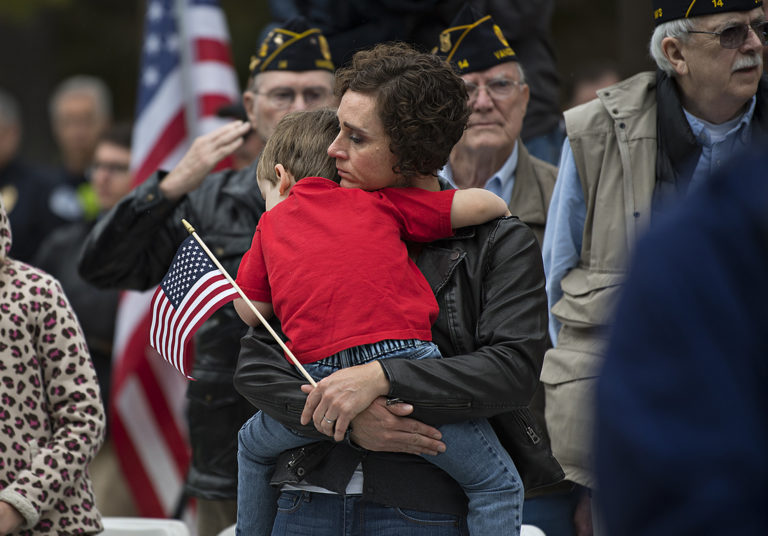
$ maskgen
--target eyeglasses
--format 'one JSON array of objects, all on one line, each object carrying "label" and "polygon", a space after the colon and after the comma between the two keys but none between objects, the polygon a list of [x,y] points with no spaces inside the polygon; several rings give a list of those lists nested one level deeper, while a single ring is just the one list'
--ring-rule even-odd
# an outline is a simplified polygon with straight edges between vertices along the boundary
[{"label": "eyeglasses", "polygon": [[465,87],[469,97],[469,101],[472,102],[477,99],[480,89],[484,88],[490,97],[496,99],[504,99],[510,96],[515,88],[524,86],[525,84],[516,80],[502,79],[495,79],[483,85],[478,85],[471,82],[465,82]]},{"label": "eyeglasses", "polygon": [[[265,96],[271,105],[278,109],[287,109],[294,103],[297,93],[293,88],[276,88],[266,92],[254,92],[255,94]],[[324,103],[330,96],[330,90],[320,87],[304,88],[301,93],[304,102],[308,107],[318,106]]]},{"label": "eyeglasses", "polygon": [[765,46],[768,41],[768,21],[761,21],[748,24],[730,26],[718,32],[698,31],[689,31],[686,33],[705,34],[719,36],[721,47],[728,49],[735,49],[739,48],[745,43],[748,38],[750,28],[754,31],[762,45]]},{"label": "eyeglasses", "polygon": [[100,169],[105,171],[110,174],[114,174],[127,173],[129,170],[129,165],[113,162],[104,162],[94,161],[88,169],[88,174],[89,176]]}]

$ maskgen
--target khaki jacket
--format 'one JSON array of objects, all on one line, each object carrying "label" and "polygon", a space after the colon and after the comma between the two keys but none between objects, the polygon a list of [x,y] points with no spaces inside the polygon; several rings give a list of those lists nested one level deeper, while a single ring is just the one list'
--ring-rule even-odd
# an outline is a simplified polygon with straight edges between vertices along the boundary
[{"label": "khaki jacket", "polygon": [[629,254],[636,237],[649,223],[654,185],[657,148],[655,73],[646,71],[598,92],[598,98],[565,113],[566,128],[585,196],[586,214],[580,262],[560,281],[564,296],[552,308],[552,312],[563,324],[558,337],[558,346],[549,350],[546,354],[541,377],[546,392],[546,419],[555,456],[564,468],[567,478],[585,486],[594,487],[589,461],[592,432],[592,395],[605,341],[605,328],[612,313],[625,272]]}]

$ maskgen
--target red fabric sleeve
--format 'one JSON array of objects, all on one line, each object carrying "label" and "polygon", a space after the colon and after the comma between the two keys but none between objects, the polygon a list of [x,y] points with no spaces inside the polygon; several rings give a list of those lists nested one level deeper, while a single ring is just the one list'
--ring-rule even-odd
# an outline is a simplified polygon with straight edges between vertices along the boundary
[{"label": "red fabric sleeve", "polygon": [[451,224],[451,207],[456,190],[447,190],[434,192],[418,188],[387,188],[379,191],[380,195],[391,203],[392,208],[400,220],[403,239],[419,242],[430,242],[435,240],[452,236],[453,232]]},{"label": "red fabric sleeve", "polygon": [[271,290],[268,279],[266,263],[265,263],[261,240],[262,235],[261,228],[262,223],[260,222],[254,234],[252,241],[251,247],[244,255],[239,266],[237,275],[236,282],[240,287],[249,299],[259,301],[271,303],[272,299]]}]

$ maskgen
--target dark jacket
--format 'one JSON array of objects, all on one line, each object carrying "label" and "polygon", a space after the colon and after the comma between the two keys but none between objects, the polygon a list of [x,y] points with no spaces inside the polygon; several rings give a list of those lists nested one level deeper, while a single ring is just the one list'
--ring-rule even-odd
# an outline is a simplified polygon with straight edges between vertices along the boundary
[{"label": "dark jacket", "polygon": [[764,313],[768,294],[768,188],[765,170],[768,162],[765,139],[755,144],[752,155],[738,153],[723,169],[653,221],[649,232],[638,241],[618,306],[596,392],[595,465],[607,533],[625,536],[685,536],[705,534],[768,535],[768,465],[765,454],[768,449],[768,335]]},{"label": "dark jacket", "polygon": [[7,163],[4,167],[0,165],[0,194],[5,204],[13,234],[12,257],[23,262],[30,263],[44,238],[58,226],[66,222],[58,218],[51,210],[51,195],[56,185],[52,174],[40,168],[28,164],[17,158]]},{"label": "dark jacket", "polygon": [[[559,481],[564,475],[551,454],[544,426],[529,412],[528,405],[536,388],[547,340],[547,309],[540,249],[530,229],[515,218],[505,218],[480,226],[458,230],[454,237],[425,245],[416,260],[436,295],[441,312],[433,328],[433,339],[447,359],[418,361],[394,359],[381,362],[391,384],[390,396],[415,404],[414,417],[434,425],[487,416],[519,470],[527,490]],[[362,461],[365,478],[364,497],[380,503],[428,511],[459,513],[466,510],[464,493],[448,475],[416,455],[368,452],[350,445],[327,442],[283,454],[275,474],[277,480],[296,481],[305,476],[307,481],[341,492],[358,463]],[[283,423],[322,439],[312,427],[302,427],[298,422],[305,397],[298,388],[304,381],[289,365],[263,329],[253,329],[244,340],[234,383],[239,391],[255,405]]]},{"label": "dark jacket", "polygon": [[[187,219],[230,274],[235,275],[242,255],[250,246],[254,229],[265,207],[256,183],[256,161],[241,171],[226,171],[208,176],[200,187],[177,202],[171,202],[160,194],[158,186],[164,174],[156,174],[137,187],[96,225],[85,243],[79,266],[81,275],[96,286],[138,289],[147,289],[159,283],[166,272],[179,245],[188,236],[180,220]],[[192,375],[197,381],[190,382],[187,393],[192,461],[187,480],[187,489],[192,495],[213,500],[236,497],[236,464],[237,430],[253,413],[253,409],[233,388],[232,379],[240,346],[239,341],[247,329],[229,303],[214,313],[195,334],[195,359]]]},{"label": "dark jacket", "polygon": [[98,289],[79,276],[77,263],[80,250],[94,223],[83,221],[67,224],[55,230],[42,242],[35,256],[33,264],[57,278],[66,294],[80,322],[98,378],[104,405],[108,407],[110,396],[112,349],[116,316],[119,300],[119,291],[115,289]]}]

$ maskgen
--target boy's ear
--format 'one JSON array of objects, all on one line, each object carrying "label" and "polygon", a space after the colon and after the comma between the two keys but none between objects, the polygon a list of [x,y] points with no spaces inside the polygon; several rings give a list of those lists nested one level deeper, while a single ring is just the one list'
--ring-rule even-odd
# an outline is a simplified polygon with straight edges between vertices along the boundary
[{"label": "boy's ear", "polygon": [[275,164],[275,172],[278,179],[279,194],[282,196],[286,194],[290,189],[294,183],[294,179],[292,174],[281,164]]}]

